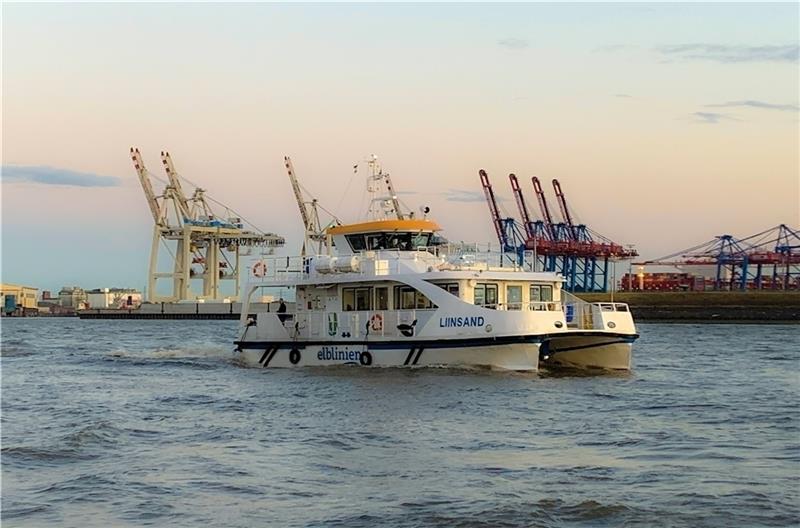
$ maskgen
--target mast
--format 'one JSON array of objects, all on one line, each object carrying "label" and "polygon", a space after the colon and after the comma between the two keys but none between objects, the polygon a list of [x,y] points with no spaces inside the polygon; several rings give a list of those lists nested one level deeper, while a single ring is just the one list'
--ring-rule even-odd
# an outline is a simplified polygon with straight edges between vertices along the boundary
[{"label": "mast", "polygon": [[384,173],[378,161],[378,157],[374,154],[369,157],[368,164],[370,172],[367,182],[368,191],[372,197],[369,209],[369,216],[375,219],[382,219],[388,216],[393,216],[400,221],[404,219],[400,204],[389,173]]}]

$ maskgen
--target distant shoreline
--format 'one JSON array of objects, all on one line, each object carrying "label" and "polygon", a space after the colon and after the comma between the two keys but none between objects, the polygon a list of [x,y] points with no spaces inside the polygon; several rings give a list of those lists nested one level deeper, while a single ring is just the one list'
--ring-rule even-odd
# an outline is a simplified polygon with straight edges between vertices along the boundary
[{"label": "distant shoreline", "polygon": [[[800,292],[779,292],[766,291],[762,292],[620,292],[614,294],[614,301],[629,303],[635,322],[684,323],[785,323],[796,324],[800,323]],[[611,293],[579,294],[580,298],[590,302],[610,301]]]},{"label": "distant shoreline", "polygon": [[[754,324],[765,323],[800,324],[800,292],[764,291],[760,292],[616,292],[613,297],[614,301],[629,304],[636,323],[727,323]],[[195,313],[139,313],[135,310],[100,310],[83,312],[82,319],[152,319],[156,320],[240,319],[238,315],[229,304],[227,313],[201,313],[200,306],[190,305],[181,306]],[[610,302],[611,293],[577,293],[578,297],[589,302]],[[62,315],[41,314],[37,317],[76,317],[78,314]],[[206,310],[209,305],[202,305]]]}]

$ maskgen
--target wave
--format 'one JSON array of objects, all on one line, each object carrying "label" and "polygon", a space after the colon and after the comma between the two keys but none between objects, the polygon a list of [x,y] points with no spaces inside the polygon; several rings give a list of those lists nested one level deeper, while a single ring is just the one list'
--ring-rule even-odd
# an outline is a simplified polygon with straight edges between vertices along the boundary
[{"label": "wave", "polygon": [[94,459],[96,457],[89,454],[83,453],[79,450],[72,448],[48,447],[18,446],[4,447],[0,450],[5,463],[12,463],[16,460],[23,462],[62,462]]},{"label": "wave", "polygon": [[14,345],[10,346],[5,345],[0,347],[0,357],[23,357],[30,356],[34,354],[34,352],[26,348]]},{"label": "wave", "polygon": [[98,457],[111,446],[116,445],[124,432],[105,421],[87,424],[56,439],[51,443],[43,445],[30,445],[4,446],[0,451],[5,460],[16,460],[22,462],[54,463],[91,460]]},{"label": "wave", "polygon": [[[459,499],[450,499],[437,496],[422,500],[401,503],[403,512],[388,516],[382,515],[379,519],[366,513],[344,517],[321,520],[317,523],[321,526],[342,526],[353,527],[382,525],[383,526],[420,526],[472,528],[495,527],[522,527],[545,528],[576,524],[591,526],[617,526],[649,516],[646,512],[632,508],[623,504],[603,504],[593,500],[588,500],[573,504],[567,504],[557,499],[545,499],[535,503],[519,502],[498,506],[486,501],[471,501]],[[652,515],[653,524],[660,525],[659,518]]]},{"label": "wave", "polygon": [[164,348],[158,348],[150,350],[139,350],[117,349],[107,354],[107,356],[115,358],[152,359],[171,359],[194,358],[229,358],[232,353],[231,349],[217,346],[195,346],[197,347]]}]

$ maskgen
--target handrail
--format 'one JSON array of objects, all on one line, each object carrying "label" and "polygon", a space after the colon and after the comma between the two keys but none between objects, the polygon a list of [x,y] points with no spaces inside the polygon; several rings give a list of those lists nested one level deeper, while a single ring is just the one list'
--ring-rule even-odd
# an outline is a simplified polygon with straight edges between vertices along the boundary
[{"label": "handrail", "polygon": [[[333,255],[321,255],[265,256],[259,259],[261,277],[254,274],[255,264],[247,269],[247,275],[253,283],[263,283],[294,278],[305,279],[317,274],[326,274],[317,267],[327,258],[331,267],[331,273],[370,274],[365,264],[380,260],[391,262],[389,272],[397,271],[391,269],[392,263],[395,267],[402,262],[421,261],[440,270],[481,269],[502,268],[509,271],[528,271],[533,268],[527,265],[520,266],[503,261],[503,254],[487,246],[487,251],[482,251],[479,246],[421,246],[411,250],[387,249],[362,250],[351,254]],[[344,267],[335,271],[336,261],[340,267],[354,257],[359,261],[359,266],[355,268]]]}]

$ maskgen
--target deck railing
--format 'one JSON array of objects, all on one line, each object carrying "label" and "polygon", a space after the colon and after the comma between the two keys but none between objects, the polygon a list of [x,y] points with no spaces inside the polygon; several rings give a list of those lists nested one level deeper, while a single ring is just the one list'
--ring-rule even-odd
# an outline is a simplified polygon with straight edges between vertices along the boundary
[{"label": "deck railing", "polygon": [[591,303],[587,302],[568,292],[562,290],[561,292],[566,320],[568,328],[587,329],[604,329],[601,312],[628,312],[629,308],[627,304],[623,303],[605,302]]},{"label": "deck railing", "polygon": [[[365,275],[382,275],[398,273],[402,264],[411,262],[422,263],[425,268],[433,267],[440,270],[478,269],[483,270],[495,269],[501,267],[510,271],[531,271],[533,267],[528,263],[521,265],[510,263],[500,252],[482,251],[478,247],[456,245],[446,246],[420,247],[413,251],[385,250],[370,250],[360,251],[351,255],[337,255],[333,273],[343,273]],[[325,259],[329,259],[328,255],[315,256],[264,256],[248,268],[248,276],[252,282],[276,282],[309,278],[313,275],[324,275],[316,268]],[[354,269],[350,268],[347,264],[355,256],[359,265]]]}]

